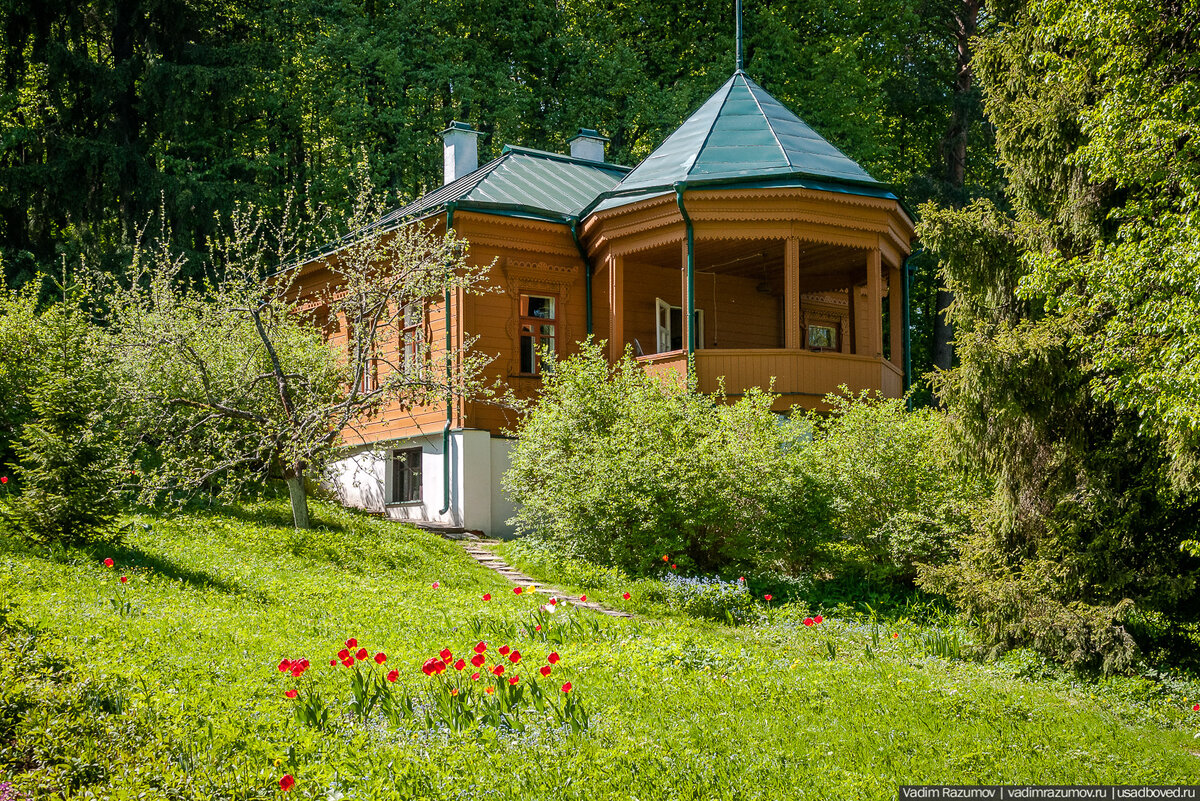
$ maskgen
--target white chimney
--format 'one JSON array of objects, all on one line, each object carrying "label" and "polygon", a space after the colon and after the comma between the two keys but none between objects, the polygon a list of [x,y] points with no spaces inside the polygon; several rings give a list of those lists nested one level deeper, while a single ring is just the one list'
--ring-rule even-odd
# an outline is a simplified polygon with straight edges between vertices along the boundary
[{"label": "white chimney", "polygon": [[444,142],[444,184],[448,184],[461,177],[475,171],[478,167],[478,154],[477,139],[483,134],[474,130],[469,123],[452,121],[447,129],[440,132]]},{"label": "white chimney", "polygon": [[599,134],[597,130],[581,128],[578,134],[569,140],[570,154],[573,158],[601,163],[605,162],[605,145],[609,140]]}]

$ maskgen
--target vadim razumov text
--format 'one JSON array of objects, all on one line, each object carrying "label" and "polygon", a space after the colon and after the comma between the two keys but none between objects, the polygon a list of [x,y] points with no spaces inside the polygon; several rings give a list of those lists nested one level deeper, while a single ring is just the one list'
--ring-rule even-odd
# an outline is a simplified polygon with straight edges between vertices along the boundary
[{"label": "vadim razumov text", "polygon": [[1071,786],[1045,786],[1033,785],[999,786],[978,785],[968,786],[933,785],[901,786],[898,791],[898,801],[1039,801],[1043,799],[1054,799],[1104,801],[1115,801],[1119,799],[1160,799],[1167,801],[1176,799],[1200,801],[1200,785],[1174,786],[1127,785]]}]

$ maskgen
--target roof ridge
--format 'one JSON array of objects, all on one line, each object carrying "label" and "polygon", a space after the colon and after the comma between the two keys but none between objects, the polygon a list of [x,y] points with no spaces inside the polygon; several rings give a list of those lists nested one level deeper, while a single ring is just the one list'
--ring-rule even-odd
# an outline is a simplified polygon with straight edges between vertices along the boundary
[{"label": "roof ridge", "polygon": [[[765,111],[759,99],[751,87],[752,80],[742,71],[742,77],[746,84],[747,91],[752,98],[778,147],[789,167],[794,168],[796,167],[789,155],[786,148],[782,144],[771,120]],[[756,82],[754,86],[759,86]]]},{"label": "roof ridge", "polygon": [[[736,73],[714,92],[714,96],[724,88],[729,87],[709,125],[704,138],[696,149],[689,162],[683,172],[685,183],[692,169],[703,152],[714,130],[724,108],[727,103],[732,92],[732,88],[736,77]],[[705,105],[709,101],[705,101],[701,108]],[[698,113],[699,109],[692,114]]]},{"label": "roof ridge", "polygon": [[561,161],[573,164],[601,169],[608,169],[627,172],[632,171],[632,167],[608,162],[606,161],[600,162],[588,159],[584,159],[564,154],[523,146],[506,143],[502,150],[502,156],[512,153]]}]

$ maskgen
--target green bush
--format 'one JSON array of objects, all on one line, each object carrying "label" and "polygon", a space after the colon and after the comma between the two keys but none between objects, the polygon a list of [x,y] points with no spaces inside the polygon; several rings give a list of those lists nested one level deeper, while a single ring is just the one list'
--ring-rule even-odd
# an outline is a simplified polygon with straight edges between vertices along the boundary
[{"label": "green bush", "polygon": [[865,394],[827,397],[833,408],[828,415],[810,415],[814,441],[804,452],[807,473],[813,476],[830,502],[838,541],[826,551],[831,568],[843,574],[857,572],[877,579],[908,584],[915,579],[918,565],[946,563],[954,554],[957,545],[971,530],[973,517],[982,505],[985,490],[982,482],[957,466],[951,458],[950,431],[943,413],[928,408],[908,412],[902,399],[871,399]]},{"label": "green bush", "polygon": [[794,447],[796,430],[771,411],[771,396],[753,390],[735,403],[696,394],[674,384],[657,382],[628,356],[610,367],[598,346],[588,342],[578,356],[558,362],[545,381],[543,393],[522,424],[505,485],[519,509],[512,521],[520,532],[534,533],[566,554],[645,575],[668,558],[684,572],[711,573],[731,566],[799,570],[828,536],[828,508],[818,485],[805,473],[801,448]]},{"label": "green bush", "polygon": [[35,541],[70,545],[112,540],[117,536],[113,526],[118,508],[117,430],[108,406],[104,369],[91,325],[81,311],[65,301],[43,312],[35,321],[43,348],[40,370],[29,392],[30,413],[12,447],[18,460],[14,470],[20,492],[9,503],[3,515],[21,535]]}]

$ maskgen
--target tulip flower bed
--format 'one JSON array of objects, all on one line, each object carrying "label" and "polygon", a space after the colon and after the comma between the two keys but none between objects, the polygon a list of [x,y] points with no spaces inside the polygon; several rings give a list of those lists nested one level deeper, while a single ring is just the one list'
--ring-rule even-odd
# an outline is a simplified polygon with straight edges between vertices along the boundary
[{"label": "tulip flower bed", "polygon": [[[459,543],[314,503],[315,531],[292,531],[285,502],[211,512],[134,518],[125,547],[49,552],[0,536],[0,784],[12,799],[49,798],[435,798],[588,801],[637,798],[894,799],[899,783],[1171,784],[1192,782],[1200,770],[1195,735],[1200,729],[1200,682],[1182,675],[1093,679],[1061,675],[1028,653],[989,663],[964,659],[965,634],[947,620],[874,618],[789,604],[780,590],[744,590],[751,614],[736,626],[657,610],[649,584],[558,587],[642,616],[612,619],[514,587],[464,554]],[[687,592],[721,593],[743,603],[738,587],[695,588],[682,565],[670,573]]]}]

